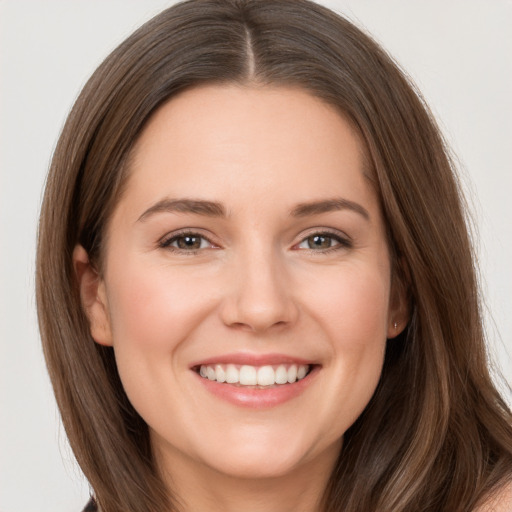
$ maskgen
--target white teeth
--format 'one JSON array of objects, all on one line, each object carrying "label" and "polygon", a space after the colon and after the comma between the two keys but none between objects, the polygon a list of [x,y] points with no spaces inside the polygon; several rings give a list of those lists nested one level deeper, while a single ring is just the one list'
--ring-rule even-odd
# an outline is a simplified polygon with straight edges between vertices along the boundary
[{"label": "white teeth", "polygon": [[294,364],[288,365],[283,364],[276,366],[267,365],[259,367],[248,365],[237,366],[233,364],[225,365],[221,364],[213,365],[201,365],[199,369],[199,375],[204,378],[221,383],[236,384],[243,386],[269,386],[293,383],[304,378],[308,373],[310,365],[298,365]]},{"label": "white teeth", "polygon": [[239,381],[239,372],[237,368],[233,365],[228,363],[226,371],[226,382],[229,383],[238,383]]},{"label": "white teeth", "polygon": [[288,378],[288,382],[291,383],[295,382],[297,379],[297,366],[295,365],[291,365],[288,370],[287,374]]},{"label": "white teeth", "polygon": [[239,379],[240,385],[257,385],[257,372],[256,368],[252,366],[245,365],[240,368]]},{"label": "white teeth", "polygon": [[275,380],[276,384],[286,384],[288,381],[288,373],[286,368],[284,365],[280,365],[277,369],[275,375]]},{"label": "white teeth", "polygon": [[216,365],[215,368],[216,380],[221,383],[226,381],[226,373],[224,369],[221,365]]},{"label": "white teeth", "polygon": [[257,371],[257,384],[261,386],[267,386],[275,384],[275,372],[271,366],[262,366]]},{"label": "white teeth", "polygon": [[303,365],[299,365],[297,371],[297,380],[301,380],[302,379],[306,376],[307,372],[307,367]]}]

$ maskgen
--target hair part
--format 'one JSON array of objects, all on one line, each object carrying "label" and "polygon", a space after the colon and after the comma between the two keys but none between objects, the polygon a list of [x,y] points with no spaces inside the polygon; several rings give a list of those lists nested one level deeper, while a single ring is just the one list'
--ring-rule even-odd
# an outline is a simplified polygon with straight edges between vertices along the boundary
[{"label": "hair part", "polygon": [[73,248],[80,243],[100,270],[107,226],[128,177],[133,147],[149,119],[158,108],[184,90],[201,85],[226,83],[299,87],[335,106],[359,131],[387,225],[395,277],[408,288],[411,302],[411,320],[402,335],[388,342],[383,372],[377,391],[359,419],[345,434],[343,447],[324,496],[325,512],[471,510],[484,496],[510,476],[512,469],[511,413],[495,389],[488,372],[477,283],[460,190],[442,136],[420,96],[385,52],[359,29],[327,9],[306,0],[189,0],[167,9],[140,28],[106,58],[83,89],[66,122],[51,163],[40,218],[37,261],[37,302],[44,352],[63,422],[74,452],[104,512],[158,512],[179,507],[162,482],[152,454],[147,425],[130,404],[120,381],[112,349],[94,343],[81,303],[72,261]]}]

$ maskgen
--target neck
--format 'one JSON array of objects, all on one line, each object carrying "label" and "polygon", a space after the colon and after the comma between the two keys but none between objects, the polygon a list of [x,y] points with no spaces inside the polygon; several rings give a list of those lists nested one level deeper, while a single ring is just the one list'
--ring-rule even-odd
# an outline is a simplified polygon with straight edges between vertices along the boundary
[{"label": "neck", "polygon": [[254,478],[236,476],[219,472],[214,468],[190,459],[184,454],[173,453],[172,464],[164,463],[170,457],[159,457],[159,465],[165,481],[180,505],[179,512],[190,512],[201,510],[212,512],[277,512],[321,512],[323,494],[337,458],[337,450],[331,449],[315,459],[294,468],[284,475]]}]

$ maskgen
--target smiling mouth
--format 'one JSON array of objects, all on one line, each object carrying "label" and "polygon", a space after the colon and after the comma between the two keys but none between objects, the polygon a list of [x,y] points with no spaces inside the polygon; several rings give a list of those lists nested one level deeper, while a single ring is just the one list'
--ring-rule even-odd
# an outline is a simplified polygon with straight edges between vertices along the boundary
[{"label": "smiling mouth", "polygon": [[202,378],[221,383],[228,384],[240,387],[250,387],[263,389],[285,385],[294,383],[303,379],[311,372],[313,365],[289,364],[256,366],[246,365],[224,364],[209,364],[195,367],[194,369]]}]

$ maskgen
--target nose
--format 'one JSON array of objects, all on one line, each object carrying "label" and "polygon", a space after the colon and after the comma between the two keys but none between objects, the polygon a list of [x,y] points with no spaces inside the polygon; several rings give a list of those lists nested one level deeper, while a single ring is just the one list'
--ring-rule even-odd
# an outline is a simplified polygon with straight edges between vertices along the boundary
[{"label": "nose", "polygon": [[270,250],[256,249],[241,255],[229,270],[230,275],[221,310],[222,319],[225,325],[256,333],[260,333],[289,326],[296,322],[299,310],[293,294],[293,284],[285,265],[281,258]]}]

